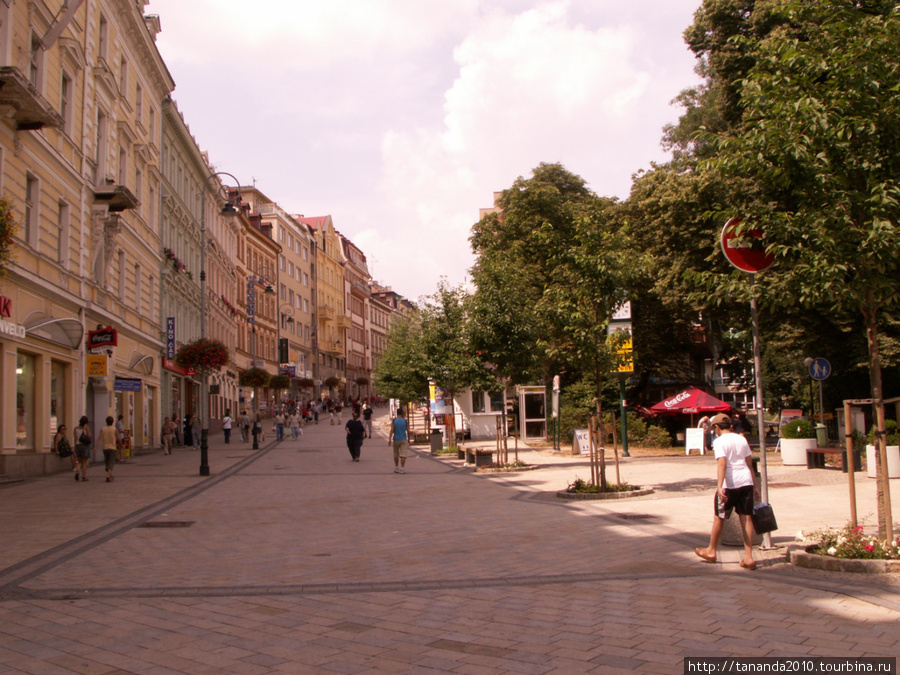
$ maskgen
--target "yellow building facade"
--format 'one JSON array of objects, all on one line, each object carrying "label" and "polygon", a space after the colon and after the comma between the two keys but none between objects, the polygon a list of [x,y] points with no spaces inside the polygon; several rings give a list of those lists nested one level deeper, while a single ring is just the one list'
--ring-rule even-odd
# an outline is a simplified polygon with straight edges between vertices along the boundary
[{"label": "yellow building facade", "polygon": [[[70,438],[80,416],[86,414],[95,428],[108,416],[122,414],[133,447],[159,443],[159,355],[162,346],[158,306],[160,252],[158,226],[160,104],[175,86],[153,42],[157,23],[141,15],[142,3],[125,0],[96,0],[88,3],[16,0],[0,4],[0,192],[10,201],[17,225],[13,258],[0,288],[0,391],[4,404],[0,413],[0,474],[18,477],[58,470],[59,460],[51,454],[52,439],[60,424],[67,426]],[[90,353],[85,337],[100,326],[107,340]]]}]

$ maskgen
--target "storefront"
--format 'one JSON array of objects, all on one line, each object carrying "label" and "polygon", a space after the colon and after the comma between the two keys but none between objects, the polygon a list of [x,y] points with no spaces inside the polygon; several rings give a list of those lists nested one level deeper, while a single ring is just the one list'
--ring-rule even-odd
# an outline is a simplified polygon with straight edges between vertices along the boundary
[{"label": "storefront", "polygon": [[81,398],[77,395],[81,375],[80,356],[83,328],[76,311],[53,303],[17,288],[8,288],[8,294],[0,297],[0,399],[16,404],[2,406],[0,413],[0,474],[21,479],[59,471],[60,460],[51,452],[53,438],[60,425],[65,425],[70,436],[80,413]]}]

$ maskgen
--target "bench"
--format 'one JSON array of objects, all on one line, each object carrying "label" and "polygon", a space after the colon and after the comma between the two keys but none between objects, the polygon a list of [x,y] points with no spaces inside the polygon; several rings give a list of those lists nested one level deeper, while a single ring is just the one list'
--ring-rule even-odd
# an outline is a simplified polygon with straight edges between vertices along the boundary
[{"label": "bench", "polygon": [[[811,449],[807,449],[807,469],[822,468],[828,468],[825,463],[826,455],[831,454],[841,455],[842,462],[841,467],[842,471],[846,473],[848,468],[848,464],[846,456],[846,450],[841,448],[815,448]],[[854,465],[854,471],[861,471],[861,451],[853,451]]]}]

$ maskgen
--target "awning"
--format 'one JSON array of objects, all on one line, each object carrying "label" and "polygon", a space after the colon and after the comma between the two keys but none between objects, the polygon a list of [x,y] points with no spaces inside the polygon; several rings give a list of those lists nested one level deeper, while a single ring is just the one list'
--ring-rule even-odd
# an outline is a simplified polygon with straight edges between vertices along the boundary
[{"label": "awning", "polygon": [[654,413],[661,414],[688,414],[718,412],[727,412],[731,410],[731,405],[720,400],[693,386],[652,406],[650,410]]},{"label": "awning", "polygon": [[147,375],[151,375],[153,373],[155,358],[151,355],[146,355],[137,353],[132,359],[128,368],[133,371],[140,371]]},{"label": "awning", "polygon": [[24,324],[27,333],[35,335],[52,342],[74,349],[78,349],[82,343],[84,332],[83,326],[78,319],[67,317],[55,318],[42,313],[33,314]]}]

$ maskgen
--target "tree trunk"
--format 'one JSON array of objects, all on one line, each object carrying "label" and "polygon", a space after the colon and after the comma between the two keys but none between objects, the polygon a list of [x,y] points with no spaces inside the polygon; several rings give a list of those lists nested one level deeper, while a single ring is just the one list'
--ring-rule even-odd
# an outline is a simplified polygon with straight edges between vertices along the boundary
[{"label": "tree trunk", "polygon": [[598,488],[600,492],[606,492],[605,453],[605,440],[603,431],[602,410],[602,375],[600,362],[597,360],[595,370],[597,391],[596,404],[596,411],[598,426],[601,431],[597,451],[599,468],[598,472],[599,478]]},{"label": "tree trunk", "polygon": [[887,470],[886,437],[885,430],[885,412],[883,396],[882,377],[877,329],[877,306],[869,293],[867,297],[867,304],[862,311],[866,324],[869,358],[869,371],[873,402],[875,429],[874,438],[876,462],[876,485],[879,538],[886,539],[892,536],[893,530],[890,493]]}]

